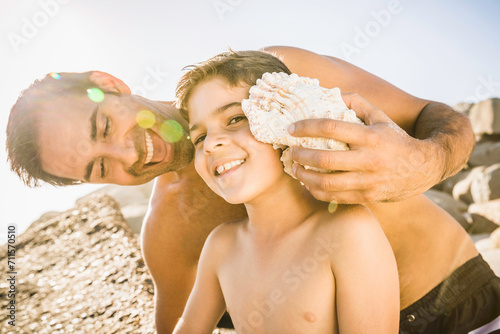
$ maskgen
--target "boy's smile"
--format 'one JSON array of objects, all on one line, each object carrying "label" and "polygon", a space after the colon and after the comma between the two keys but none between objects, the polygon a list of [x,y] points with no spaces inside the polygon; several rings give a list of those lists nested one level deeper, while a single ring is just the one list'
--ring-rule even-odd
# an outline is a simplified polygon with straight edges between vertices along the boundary
[{"label": "boy's smile", "polygon": [[195,168],[212,190],[231,203],[245,203],[255,198],[260,194],[266,192],[270,186],[280,177],[284,176],[283,167],[279,159],[280,152],[273,149],[271,145],[259,142],[255,139],[250,131],[247,120],[241,108],[241,100],[248,97],[249,86],[245,85],[231,87],[223,80],[219,78],[213,78],[205,81],[194,88],[188,102],[188,111],[190,120],[191,140],[195,146]]}]

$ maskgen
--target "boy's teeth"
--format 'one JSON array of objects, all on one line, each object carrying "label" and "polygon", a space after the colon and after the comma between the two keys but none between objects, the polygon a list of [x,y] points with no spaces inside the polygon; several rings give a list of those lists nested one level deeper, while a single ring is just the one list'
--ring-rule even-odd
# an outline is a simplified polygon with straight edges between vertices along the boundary
[{"label": "boy's teeth", "polygon": [[217,167],[216,170],[219,175],[235,166],[240,165],[246,160],[240,159],[240,160],[232,161],[224,164]]},{"label": "boy's teeth", "polygon": [[144,164],[148,164],[152,159],[154,151],[152,140],[152,139],[148,132],[146,130],[145,135],[146,141],[146,145],[147,155]]}]

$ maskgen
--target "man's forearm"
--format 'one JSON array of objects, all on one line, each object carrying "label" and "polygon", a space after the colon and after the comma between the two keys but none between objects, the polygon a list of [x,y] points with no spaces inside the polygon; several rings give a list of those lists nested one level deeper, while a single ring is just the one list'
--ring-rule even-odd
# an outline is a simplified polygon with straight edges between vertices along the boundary
[{"label": "man's forearm", "polygon": [[475,139],[469,119],[465,116],[455,111],[447,105],[436,102],[429,102],[422,110],[415,125],[414,134],[415,137],[435,144],[436,149],[442,172],[439,182],[455,174],[463,168],[467,161],[475,145]]}]

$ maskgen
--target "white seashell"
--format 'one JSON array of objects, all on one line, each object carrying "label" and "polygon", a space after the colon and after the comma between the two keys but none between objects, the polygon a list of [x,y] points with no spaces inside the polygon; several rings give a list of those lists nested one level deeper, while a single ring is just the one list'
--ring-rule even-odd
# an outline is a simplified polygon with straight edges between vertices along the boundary
[{"label": "white seashell", "polygon": [[[300,77],[296,74],[287,75],[286,73],[265,73],[250,90],[249,99],[242,100],[242,108],[249,121],[250,129],[255,138],[262,142],[272,144],[275,149],[284,149],[281,159],[288,174],[292,175],[291,170],[292,160],[288,152],[287,146],[297,146],[325,150],[349,150],[348,144],[333,139],[304,137],[294,137],[289,134],[287,129],[293,123],[302,119],[319,118],[328,118],[361,124],[365,124],[356,116],[354,111],[348,108],[342,100],[339,88],[327,89],[319,86],[319,80],[305,77]],[[307,166],[303,167],[324,172],[328,171]]]}]

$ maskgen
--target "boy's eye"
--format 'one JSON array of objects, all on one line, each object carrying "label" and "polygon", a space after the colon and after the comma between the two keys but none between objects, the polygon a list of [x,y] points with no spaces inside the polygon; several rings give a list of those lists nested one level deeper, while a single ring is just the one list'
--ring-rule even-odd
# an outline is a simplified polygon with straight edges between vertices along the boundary
[{"label": "boy's eye", "polygon": [[193,143],[195,146],[200,143],[205,139],[206,135],[205,134],[201,134],[203,135],[198,135],[200,136],[196,137]]},{"label": "boy's eye", "polygon": [[247,119],[246,116],[243,115],[233,116],[229,121],[228,124],[233,124],[243,121],[241,120],[245,120]]}]

